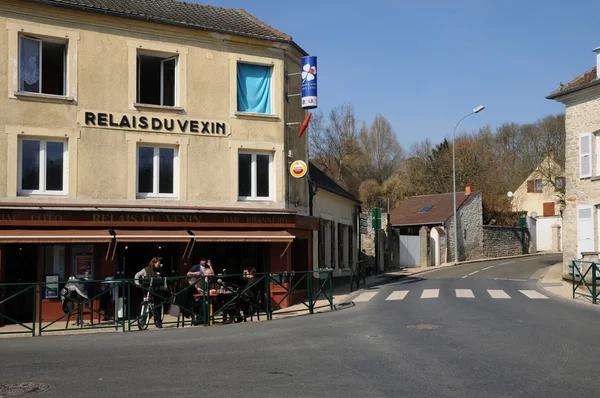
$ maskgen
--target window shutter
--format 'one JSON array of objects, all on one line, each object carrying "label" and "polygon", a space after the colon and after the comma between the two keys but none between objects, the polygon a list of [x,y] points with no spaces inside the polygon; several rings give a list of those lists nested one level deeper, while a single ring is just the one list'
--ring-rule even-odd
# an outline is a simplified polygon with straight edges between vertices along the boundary
[{"label": "window shutter", "polygon": [[535,189],[535,181],[533,180],[528,180],[527,183],[527,192],[529,193],[533,193]]},{"label": "window shutter", "polygon": [[594,239],[593,206],[587,205],[581,205],[577,207],[577,248],[578,258],[581,258],[581,252],[590,252],[594,251],[595,245]]},{"label": "window shutter", "polygon": [[338,263],[340,268],[344,268],[344,257],[343,253],[344,249],[344,244],[343,240],[344,236],[343,228],[342,224],[338,223]]},{"label": "window shutter", "polygon": [[335,260],[336,252],[336,236],[335,232],[336,230],[336,226],[335,222],[331,221],[330,223],[331,239],[330,244],[331,242],[331,256],[330,260],[331,268],[335,268],[335,264],[336,264]]},{"label": "window shutter", "polygon": [[320,268],[324,268],[325,266],[325,227],[324,222],[322,219],[319,221],[318,244],[318,267]]},{"label": "window shutter", "polygon": [[348,254],[349,262],[349,267],[353,268],[354,264],[354,241],[353,226],[349,226],[348,229],[348,235],[349,239],[348,250],[349,256]]},{"label": "window shutter", "polygon": [[553,202],[547,202],[543,203],[543,216],[546,217],[554,216],[555,214],[555,203]]},{"label": "window shutter", "polygon": [[580,163],[580,178],[587,178],[592,176],[592,158],[591,160],[592,152],[591,133],[584,133],[580,135],[579,147]]}]

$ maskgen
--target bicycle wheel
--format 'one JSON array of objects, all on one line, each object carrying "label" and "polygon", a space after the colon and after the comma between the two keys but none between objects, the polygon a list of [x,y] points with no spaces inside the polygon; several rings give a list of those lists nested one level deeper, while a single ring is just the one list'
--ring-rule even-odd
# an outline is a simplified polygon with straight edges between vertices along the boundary
[{"label": "bicycle wheel", "polygon": [[144,330],[148,328],[148,326],[150,319],[151,310],[152,310],[149,303],[144,301],[141,305],[140,310],[140,316],[138,320],[138,326],[139,330]]}]

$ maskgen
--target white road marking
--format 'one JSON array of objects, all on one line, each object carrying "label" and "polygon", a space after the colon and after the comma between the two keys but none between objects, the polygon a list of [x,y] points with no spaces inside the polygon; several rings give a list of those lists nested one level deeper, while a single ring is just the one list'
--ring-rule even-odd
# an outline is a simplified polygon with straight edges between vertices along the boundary
[{"label": "white road marking", "polygon": [[393,300],[402,300],[405,298],[409,291],[393,291],[386,299],[386,301]]},{"label": "white road marking", "polygon": [[461,278],[467,278],[469,276],[467,275],[466,275]]},{"label": "white road marking", "polygon": [[439,289],[424,289],[422,295],[421,294],[421,299],[428,298],[438,298],[439,296]]},{"label": "white road marking", "polygon": [[508,294],[503,291],[505,290],[500,290],[488,289],[487,291],[493,299],[509,299],[511,298]]},{"label": "white road marking", "polygon": [[533,258],[532,258],[521,260],[523,262],[527,261],[531,261],[539,259],[540,258],[535,257]]},{"label": "white road marking", "polygon": [[531,299],[548,299],[548,297],[542,294],[535,290],[519,290],[520,292],[526,296]]},{"label": "white road marking", "polygon": [[506,262],[498,264],[499,265],[505,265],[514,263],[517,261],[508,261],[510,262]]},{"label": "white road marking", "polygon": [[473,272],[469,274],[467,275],[469,276],[475,274],[479,272],[479,270]]},{"label": "white road marking", "polygon": [[487,270],[493,268],[494,266],[493,265],[488,267],[487,267],[482,270]]},{"label": "white road marking", "polygon": [[494,278],[494,280],[512,281],[515,281],[524,282],[528,280],[524,279],[514,279],[498,278]]},{"label": "white road marking", "polygon": [[362,293],[353,300],[355,302],[366,302],[373,298],[374,296],[378,294],[378,292],[365,292],[363,293]]},{"label": "white road marking", "polygon": [[471,289],[455,289],[457,298],[475,298]]}]

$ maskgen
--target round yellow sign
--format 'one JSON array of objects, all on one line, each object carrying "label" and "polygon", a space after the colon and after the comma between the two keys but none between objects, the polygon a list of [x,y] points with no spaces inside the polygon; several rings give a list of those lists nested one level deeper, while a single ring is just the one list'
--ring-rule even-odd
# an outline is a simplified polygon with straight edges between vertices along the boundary
[{"label": "round yellow sign", "polygon": [[304,161],[298,160],[293,162],[290,166],[290,172],[293,177],[298,178],[304,177],[306,174],[308,169],[306,164]]}]

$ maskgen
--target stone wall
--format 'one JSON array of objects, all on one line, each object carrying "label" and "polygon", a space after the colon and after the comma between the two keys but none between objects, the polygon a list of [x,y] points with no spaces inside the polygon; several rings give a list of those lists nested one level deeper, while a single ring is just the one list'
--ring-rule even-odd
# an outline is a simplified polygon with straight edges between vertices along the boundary
[{"label": "stone wall", "polygon": [[[484,241],[483,236],[482,195],[478,194],[458,210],[458,225],[459,251],[458,255],[460,261],[465,261],[478,259],[483,257],[483,253]],[[447,256],[448,262],[454,262],[454,217],[452,216],[446,223],[446,233],[448,244]]]},{"label": "stone wall", "polygon": [[[371,211],[366,212],[361,213],[367,216],[368,233],[361,236],[361,251],[364,266],[373,270],[375,274],[375,252],[374,231],[372,227],[372,220]],[[384,245],[384,266],[386,270],[391,268],[391,248],[392,244],[391,233],[391,227],[388,232],[388,213],[382,213],[382,234],[379,243]]]},{"label": "stone wall", "polygon": [[[483,239],[484,257],[489,258],[508,256],[521,255],[522,253],[522,244],[521,239],[522,229],[518,227],[487,226],[483,226]],[[529,236],[527,232],[525,233],[527,248],[529,244]]]}]

